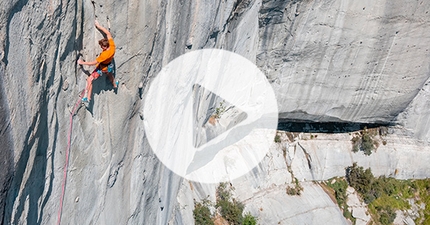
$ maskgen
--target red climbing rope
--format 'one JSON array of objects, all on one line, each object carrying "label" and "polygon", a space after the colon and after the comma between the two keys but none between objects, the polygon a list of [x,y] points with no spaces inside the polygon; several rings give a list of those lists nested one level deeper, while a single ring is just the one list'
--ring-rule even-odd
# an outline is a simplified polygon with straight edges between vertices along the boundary
[{"label": "red climbing rope", "polygon": [[75,114],[77,109],[81,102],[81,100],[85,91],[85,89],[80,93],[79,98],[70,114],[70,121],[69,119],[70,124],[68,134],[68,142],[66,152],[66,156],[64,168],[63,173],[62,192],[60,199],[60,204],[58,214],[57,225],[59,225],[61,221],[62,210],[63,202],[65,191],[65,186],[67,178],[67,173],[69,157],[69,153],[71,145],[71,138],[73,121],[73,117]]}]

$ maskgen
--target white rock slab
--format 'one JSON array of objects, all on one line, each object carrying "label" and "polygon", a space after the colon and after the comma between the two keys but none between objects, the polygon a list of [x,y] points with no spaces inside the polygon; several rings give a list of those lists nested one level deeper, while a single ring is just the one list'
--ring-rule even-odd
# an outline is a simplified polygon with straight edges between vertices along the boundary
[{"label": "white rock slab", "polygon": [[[351,166],[353,162],[357,162],[359,166],[372,169],[372,173],[376,176],[386,175],[399,179],[426,178],[430,176],[430,166],[427,165],[430,158],[430,146],[415,139],[395,134],[390,134],[383,138],[387,143],[386,145],[380,144],[377,150],[369,156],[367,156],[360,152],[356,153],[351,152],[352,146],[350,139],[353,137],[348,134],[318,134],[318,138],[298,141],[302,147],[298,146],[292,165],[295,176],[302,180],[325,180],[337,176],[344,176],[346,167]],[[307,151],[312,159],[310,170],[303,148]]]}]

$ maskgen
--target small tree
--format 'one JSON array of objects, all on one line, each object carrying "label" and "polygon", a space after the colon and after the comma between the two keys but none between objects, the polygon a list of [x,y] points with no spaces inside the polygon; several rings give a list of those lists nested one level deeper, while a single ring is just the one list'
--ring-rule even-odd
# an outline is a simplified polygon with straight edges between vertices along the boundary
[{"label": "small tree", "polygon": [[256,220],[252,215],[248,213],[243,216],[244,205],[231,196],[231,192],[232,188],[228,188],[227,183],[221,183],[217,189],[217,199],[216,206],[220,211],[221,216],[225,219],[232,225],[240,225],[244,224],[247,225],[256,225]]},{"label": "small tree", "polygon": [[362,134],[356,134],[351,140],[353,147],[352,151],[354,152],[363,151],[365,155],[371,155],[373,150],[375,150],[377,148],[378,144],[378,142],[374,140],[373,139],[373,134],[370,133],[367,129],[368,128],[364,128],[364,130],[360,133]]},{"label": "small tree", "polygon": [[226,219],[229,223],[234,225],[238,225],[242,224],[243,219],[242,212],[243,214],[244,205],[233,198],[231,198],[231,194],[229,189],[227,188],[227,184],[225,183],[221,183],[217,189],[217,197],[216,207],[221,209],[220,210],[221,216]]},{"label": "small tree", "polygon": [[349,184],[351,186],[360,193],[362,194],[366,203],[369,203],[374,200],[375,194],[376,193],[371,192],[371,185],[372,183],[375,179],[372,173],[370,168],[364,170],[363,167],[359,167],[358,168],[357,163],[353,163],[353,166],[347,168],[347,173],[346,177]]},{"label": "small tree", "polygon": [[362,136],[361,150],[363,151],[365,155],[371,155],[372,151],[375,149],[374,142],[372,138],[368,132],[364,132]]},{"label": "small tree", "polygon": [[208,201],[206,200],[202,203],[196,202],[194,203],[195,207],[193,211],[193,214],[195,222],[196,225],[214,225],[214,222],[213,222],[211,213],[208,207]]}]

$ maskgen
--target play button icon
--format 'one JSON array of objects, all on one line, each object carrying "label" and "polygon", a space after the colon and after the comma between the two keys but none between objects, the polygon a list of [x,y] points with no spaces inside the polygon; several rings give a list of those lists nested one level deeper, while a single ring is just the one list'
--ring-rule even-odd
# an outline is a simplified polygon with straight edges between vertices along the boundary
[{"label": "play button icon", "polygon": [[[247,114],[234,105],[225,100],[201,86],[195,83],[193,90],[194,97],[193,98],[193,103],[194,141],[194,147],[197,148],[218,136],[244,120],[247,116]],[[200,107],[205,104],[206,102],[206,107]]]},{"label": "play button icon", "polygon": [[216,49],[206,49],[191,52],[176,58],[163,68],[151,83],[145,98],[144,111],[144,122],[146,136],[154,152],[164,165],[177,174],[187,179],[199,182],[210,183],[216,183],[234,179],[252,170],[263,158],[274,141],[278,119],[277,103],[272,89],[264,75],[252,62],[237,54],[227,51]]}]

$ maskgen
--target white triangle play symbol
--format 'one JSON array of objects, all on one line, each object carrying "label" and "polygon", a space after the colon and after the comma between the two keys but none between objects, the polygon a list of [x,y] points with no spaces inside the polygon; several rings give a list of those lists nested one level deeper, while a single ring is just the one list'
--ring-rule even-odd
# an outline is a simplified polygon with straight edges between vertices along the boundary
[{"label": "white triangle play symbol", "polygon": [[274,139],[278,120],[277,102],[271,86],[262,72],[252,62],[238,54],[218,49],[205,49],[187,53],[175,59],[162,68],[150,85],[143,104],[145,135],[153,151],[164,165],[175,173],[189,180],[206,183],[217,183],[232,180],[250,171],[264,158]]},{"label": "white triangle play symbol", "polygon": [[197,148],[209,142],[223,133],[231,129],[243,121],[248,117],[247,113],[240,109],[236,106],[212,92],[206,89],[202,86],[194,83],[192,92],[193,94],[193,141],[194,147]]}]

